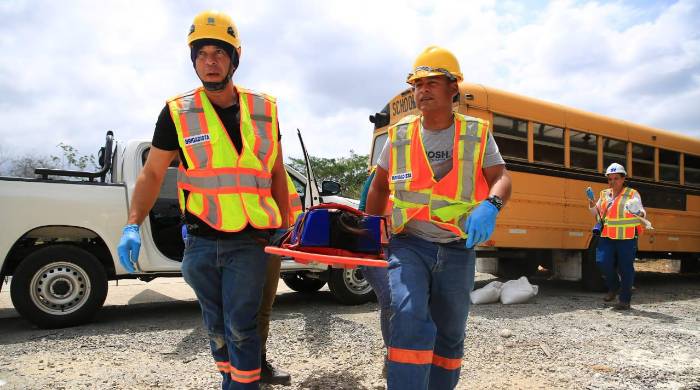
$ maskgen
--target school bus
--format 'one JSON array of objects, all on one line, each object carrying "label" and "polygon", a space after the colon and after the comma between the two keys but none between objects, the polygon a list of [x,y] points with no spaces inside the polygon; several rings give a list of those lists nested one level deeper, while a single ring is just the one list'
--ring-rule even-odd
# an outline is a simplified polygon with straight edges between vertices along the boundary
[{"label": "school bus", "polygon": [[[638,190],[655,230],[647,230],[638,240],[638,258],[658,258],[681,259],[681,272],[700,271],[700,139],[673,133],[556,104],[472,83],[462,82],[453,104],[455,112],[487,120],[513,181],[513,194],[511,200],[501,212],[492,238],[477,249],[479,257],[493,259],[496,265],[481,261],[481,268],[504,277],[534,273],[539,265],[552,269],[564,279],[581,280],[586,288],[600,290],[604,285],[595,264],[595,236],[590,232],[595,219],[589,213],[584,191],[590,185],[596,194],[608,186],[603,171],[612,161],[622,164],[628,172],[627,185]],[[369,164],[374,166],[386,140],[388,127],[407,114],[418,114],[412,91],[410,87],[393,98],[381,111],[369,117],[374,126]]]}]

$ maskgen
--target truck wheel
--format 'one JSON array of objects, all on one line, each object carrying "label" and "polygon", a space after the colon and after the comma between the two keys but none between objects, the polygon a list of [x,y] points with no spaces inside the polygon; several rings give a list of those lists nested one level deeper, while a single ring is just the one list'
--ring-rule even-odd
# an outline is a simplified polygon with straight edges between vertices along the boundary
[{"label": "truck wheel", "polygon": [[283,281],[288,287],[294,291],[305,293],[309,293],[316,292],[326,284],[326,282],[322,280],[307,277],[302,273],[296,273],[284,274],[281,277]]},{"label": "truck wheel", "polygon": [[596,264],[596,251],[598,236],[593,236],[588,249],[581,252],[581,283],[583,288],[588,291],[599,292],[606,292],[607,290],[602,274]]},{"label": "truck wheel", "polygon": [[375,295],[369,283],[364,277],[361,270],[357,268],[351,269],[340,269],[332,268],[330,274],[328,284],[330,289],[336,300],[345,305],[356,305],[375,300]]},{"label": "truck wheel", "polygon": [[95,256],[80,248],[68,245],[53,245],[34,251],[19,264],[13,275],[11,287],[11,298],[14,306],[21,315],[41,328],[59,328],[77,325],[89,321],[104,302],[107,294],[107,279],[105,271]]}]

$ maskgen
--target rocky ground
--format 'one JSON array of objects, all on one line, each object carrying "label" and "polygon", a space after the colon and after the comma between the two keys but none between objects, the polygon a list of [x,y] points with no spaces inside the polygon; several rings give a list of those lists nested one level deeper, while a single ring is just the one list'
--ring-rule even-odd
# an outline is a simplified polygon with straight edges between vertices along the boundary
[{"label": "rocky ground", "polygon": [[[527,304],[505,306],[500,304],[472,306],[459,389],[610,389],[700,389],[700,275],[682,275],[670,273],[672,263],[638,263],[639,268],[649,271],[638,274],[632,311],[616,313],[603,304],[601,294],[583,292],[575,282],[548,281],[544,275],[531,281],[539,285],[539,295]],[[215,389],[220,381],[211,360],[197,305],[189,288],[179,279],[165,279],[148,283],[132,282],[111,287],[107,305],[90,325],[58,330],[40,330],[17,316],[9,301],[8,285],[0,294],[0,389]],[[301,294],[290,291],[281,283],[273,315],[268,350],[272,361],[293,374],[291,387],[265,386],[270,389],[383,389],[386,385],[381,375],[383,353],[376,302],[352,307],[338,305],[326,289],[314,294]],[[494,278],[489,274],[480,274],[478,288]]]}]

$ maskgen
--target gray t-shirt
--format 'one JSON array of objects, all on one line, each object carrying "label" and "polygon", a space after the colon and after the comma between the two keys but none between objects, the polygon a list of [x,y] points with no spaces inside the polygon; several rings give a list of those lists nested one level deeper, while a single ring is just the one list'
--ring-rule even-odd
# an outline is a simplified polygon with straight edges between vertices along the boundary
[{"label": "gray t-shirt", "polygon": [[[423,145],[436,180],[440,180],[452,169],[454,137],[455,128],[454,124],[447,128],[439,130],[426,130],[421,125],[421,134],[423,141]],[[460,238],[449,231],[442,229],[433,223],[414,220],[410,220],[404,228],[404,232],[414,235],[429,241],[443,243],[454,241]],[[483,166],[484,168],[492,166],[506,164],[491,133],[489,131],[486,147]],[[389,166],[389,142],[388,137],[376,164],[387,171]]]}]

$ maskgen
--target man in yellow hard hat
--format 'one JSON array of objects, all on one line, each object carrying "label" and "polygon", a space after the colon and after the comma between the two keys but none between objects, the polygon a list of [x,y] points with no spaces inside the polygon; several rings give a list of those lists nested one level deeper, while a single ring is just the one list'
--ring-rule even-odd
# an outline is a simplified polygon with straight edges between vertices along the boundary
[{"label": "man in yellow hard hat", "polygon": [[223,379],[222,389],[258,389],[263,371],[261,364],[261,339],[258,333],[258,316],[268,263],[263,248],[278,230],[288,227],[289,199],[287,178],[282,159],[276,101],[270,96],[235,86],[232,77],[239,63],[241,47],[238,31],[230,16],[216,11],[206,11],[197,15],[191,25],[187,39],[194,68],[202,86],[168,100],[158,119],[149,155],[135,187],[128,219],[118,250],[121,264],[128,272],[134,272],[140,246],[139,226],[156,200],[168,166],[179,154],[178,196],[187,231],[182,268],[183,277],[196,293],[210,341],[211,352]]},{"label": "man in yellow hard hat", "polygon": [[419,55],[407,80],[413,88],[413,96],[421,115],[409,115],[389,128],[387,141],[378,160],[375,176],[369,191],[366,209],[368,214],[385,215],[390,194],[392,234],[388,249],[389,258],[388,277],[391,295],[391,312],[387,380],[389,389],[454,389],[459,379],[467,317],[475,270],[475,245],[487,240],[493,232],[497,215],[509,198],[511,191],[511,181],[486,121],[453,112],[453,101],[463,77],[457,59],[450,51],[432,45]]}]

